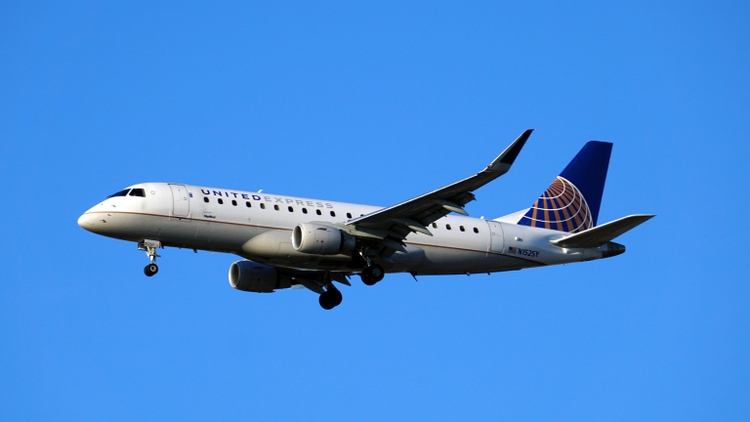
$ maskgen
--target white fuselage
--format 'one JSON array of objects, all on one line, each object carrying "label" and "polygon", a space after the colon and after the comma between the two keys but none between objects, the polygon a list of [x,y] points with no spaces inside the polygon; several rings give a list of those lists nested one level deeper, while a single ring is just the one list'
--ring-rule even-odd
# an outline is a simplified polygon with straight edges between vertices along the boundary
[{"label": "white fuselage", "polygon": [[[110,237],[137,242],[147,239],[158,240],[165,246],[231,253],[255,261],[279,267],[351,273],[351,255],[317,255],[298,252],[292,246],[291,238],[294,227],[301,223],[316,222],[343,227],[347,221],[377,211],[381,207],[180,184],[144,183],[129,187],[142,189],[146,196],[118,196],[109,198],[91,208],[80,217],[79,224],[87,230]],[[391,258],[377,261],[388,272],[409,272],[415,274],[460,274],[496,272],[602,258],[599,248],[567,249],[552,245],[549,241],[565,236],[564,232],[517,225],[513,223],[449,215],[428,226],[433,236],[413,232],[404,241],[405,251],[396,252]]]}]

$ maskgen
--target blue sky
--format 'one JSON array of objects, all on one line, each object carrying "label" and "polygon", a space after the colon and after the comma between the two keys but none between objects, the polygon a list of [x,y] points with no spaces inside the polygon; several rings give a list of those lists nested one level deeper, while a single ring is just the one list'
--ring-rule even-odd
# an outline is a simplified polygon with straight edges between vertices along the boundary
[{"label": "blue sky", "polygon": [[[628,2],[420,3],[277,2],[249,6],[232,2],[190,6],[179,2],[77,3],[5,2],[0,8],[0,167],[4,206],[0,305],[0,418],[7,420],[743,420],[750,418],[750,295],[744,258],[748,231],[743,222],[749,204],[742,190],[748,180],[749,8],[745,2]],[[653,213],[659,216],[619,239],[629,251],[615,259],[502,274],[413,278],[394,274],[370,289],[355,279],[337,310],[322,312],[313,293],[299,289],[263,295],[234,291],[225,278],[234,256],[169,249],[162,251],[159,275],[147,280],[141,271],[148,258],[135,245],[93,235],[76,226],[77,217],[108,194],[141,181],[171,181],[389,206],[479,171],[525,128],[537,128],[510,173],[476,192],[478,199],[467,207],[471,215],[493,218],[528,207],[588,139],[615,143],[599,222],[634,213]]]}]

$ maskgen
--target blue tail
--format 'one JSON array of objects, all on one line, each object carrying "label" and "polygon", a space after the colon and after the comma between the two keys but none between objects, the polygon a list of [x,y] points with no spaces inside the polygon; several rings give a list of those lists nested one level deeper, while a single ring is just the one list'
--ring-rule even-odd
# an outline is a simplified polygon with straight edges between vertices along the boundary
[{"label": "blue tail", "polygon": [[607,142],[591,141],[586,144],[521,219],[517,224],[575,233],[596,226],[612,148],[612,144]]}]

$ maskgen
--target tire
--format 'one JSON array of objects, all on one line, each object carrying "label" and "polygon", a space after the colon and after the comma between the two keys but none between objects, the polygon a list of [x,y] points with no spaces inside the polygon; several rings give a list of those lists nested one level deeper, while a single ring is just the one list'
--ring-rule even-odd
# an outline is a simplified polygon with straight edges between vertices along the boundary
[{"label": "tire", "polygon": [[330,292],[327,292],[319,295],[319,303],[322,308],[326,310],[330,310],[334,308],[335,306],[333,299],[329,293]]},{"label": "tire", "polygon": [[380,265],[376,264],[374,264],[368,269],[370,269],[369,273],[372,278],[376,283],[382,280],[383,279],[385,274],[383,269]]},{"label": "tire", "polygon": [[144,272],[146,276],[150,277],[157,273],[158,271],[158,267],[155,263],[151,263],[144,268]]},{"label": "tire", "polygon": [[374,264],[365,268],[360,275],[362,280],[365,285],[371,286],[375,284],[383,279],[385,274],[383,269],[379,264]]}]

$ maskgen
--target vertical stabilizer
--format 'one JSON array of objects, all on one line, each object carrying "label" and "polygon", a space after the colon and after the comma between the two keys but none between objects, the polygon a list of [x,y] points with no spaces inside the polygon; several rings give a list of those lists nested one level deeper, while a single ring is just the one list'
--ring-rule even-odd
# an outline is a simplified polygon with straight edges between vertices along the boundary
[{"label": "vertical stabilizer", "polygon": [[612,143],[596,141],[592,141],[587,143],[520,220],[517,224],[575,233],[596,226],[612,147]]}]

